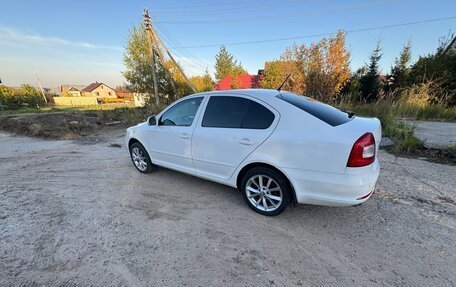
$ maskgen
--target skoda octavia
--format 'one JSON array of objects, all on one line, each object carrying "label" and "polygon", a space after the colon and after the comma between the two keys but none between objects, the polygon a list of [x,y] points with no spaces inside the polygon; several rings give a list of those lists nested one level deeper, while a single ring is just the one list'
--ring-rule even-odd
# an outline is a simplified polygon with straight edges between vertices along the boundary
[{"label": "skoda octavia", "polygon": [[159,114],[151,117],[145,122],[127,129],[126,141],[134,166],[142,173],[150,173],[155,165],[186,173],[237,188],[250,208],[263,215],[276,215],[282,212],[290,202],[334,206],[348,206],[361,204],[372,195],[380,168],[377,154],[381,137],[381,127],[379,119],[359,117],[350,112],[345,112],[307,97],[281,91],[255,89],[210,92],[191,95],[174,102]]}]

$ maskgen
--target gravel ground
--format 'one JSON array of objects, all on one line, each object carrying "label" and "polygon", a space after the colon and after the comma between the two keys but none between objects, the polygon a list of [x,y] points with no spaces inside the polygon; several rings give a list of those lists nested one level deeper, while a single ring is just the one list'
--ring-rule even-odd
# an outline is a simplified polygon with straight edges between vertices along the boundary
[{"label": "gravel ground", "polygon": [[245,205],[238,190],[161,168],[149,175],[139,174],[131,163],[126,150],[111,143],[122,144],[122,132],[116,132],[97,140],[71,141],[50,141],[0,134],[0,285],[80,285],[109,286],[116,285],[139,286],[294,286],[304,285],[371,286],[455,286],[456,282],[456,221],[455,166],[441,165],[417,159],[399,158],[381,151],[382,171],[374,197],[359,207],[339,208],[299,205],[289,208],[279,217],[266,217],[256,214]]}]

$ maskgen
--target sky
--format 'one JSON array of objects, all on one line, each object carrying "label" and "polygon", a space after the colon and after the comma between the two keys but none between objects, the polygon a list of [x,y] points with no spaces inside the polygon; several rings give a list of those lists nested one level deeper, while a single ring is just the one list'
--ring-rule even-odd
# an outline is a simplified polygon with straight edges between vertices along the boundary
[{"label": "sky", "polygon": [[212,73],[216,54],[221,44],[226,44],[228,50],[252,75],[264,67],[264,62],[278,59],[285,49],[294,43],[309,45],[341,29],[348,30],[346,44],[351,54],[351,68],[356,69],[366,64],[369,55],[375,47],[377,40],[381,39],[382,53],[381,66],[382,72],[388,72],[406,41],[411,40],[413,59],[435,51],[441,38],[456,30],[456,0],[433,1],[423,0],[353,0],[339,1],[323,0],[319,1],[309,0],[222,0],[218,1],[200,0],[191,1],[163,0],[148,1],[132,0],[127,1],[87,0],[72,1],[66,0],[16,1],[0,0],[0,78],[4,85],[17,86],[26,83],[37,86],[37,75],[44,87],[55,87],[65,84],[83,85],[98,81],[115,87],[126,82],[122,75],[124,46],[130,29],[141,22],[144,7],[148,7],[155,29],[189,76],[203,74],[206,68]]}]

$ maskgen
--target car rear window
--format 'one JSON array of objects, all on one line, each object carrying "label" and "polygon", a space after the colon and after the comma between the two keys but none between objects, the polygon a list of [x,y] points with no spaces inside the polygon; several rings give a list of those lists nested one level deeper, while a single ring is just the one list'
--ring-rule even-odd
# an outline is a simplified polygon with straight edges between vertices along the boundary
[{"label": "car rear window", "polygon": [[274,120],[274,114],[268,109],[262,105],[251,100],[240,97],[226,96],[211,96],[206,108],[202,123],[202,127],[233,128],[256,129],[266,129],[271,125]]},{"label": "car rear window", "polygon": [[308,97],[300,96],[294,94],[288,93],[281,93],[276,97],[312,115],[326,123],[332,126],[337,126],[352,121],[353,117],[350,118],[348,114],[338,109]]}]

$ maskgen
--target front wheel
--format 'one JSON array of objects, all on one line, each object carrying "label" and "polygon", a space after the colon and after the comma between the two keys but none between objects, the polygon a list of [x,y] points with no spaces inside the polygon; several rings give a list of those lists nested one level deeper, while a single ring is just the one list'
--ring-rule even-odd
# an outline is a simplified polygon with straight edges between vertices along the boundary
[{"label": "front wheel", "polygon": [[272,169],[262,167],[258,167],[247,171],[242,180],[241,187],[241,191],[244,199],[250,207],[256,212],[264,215],[271,216],[277,215],[284,211],[290,200],[290,196],[291,192],[286,179],[282,174]]},{"label": "front wheel", "polygon": [[139,172],[144,173],[148,173],[152,172],[152,164],[149,156],[147,152],[143,146],[138,142],[136,142],[130,146],[130,152],[131,158],[135,166]]}]

